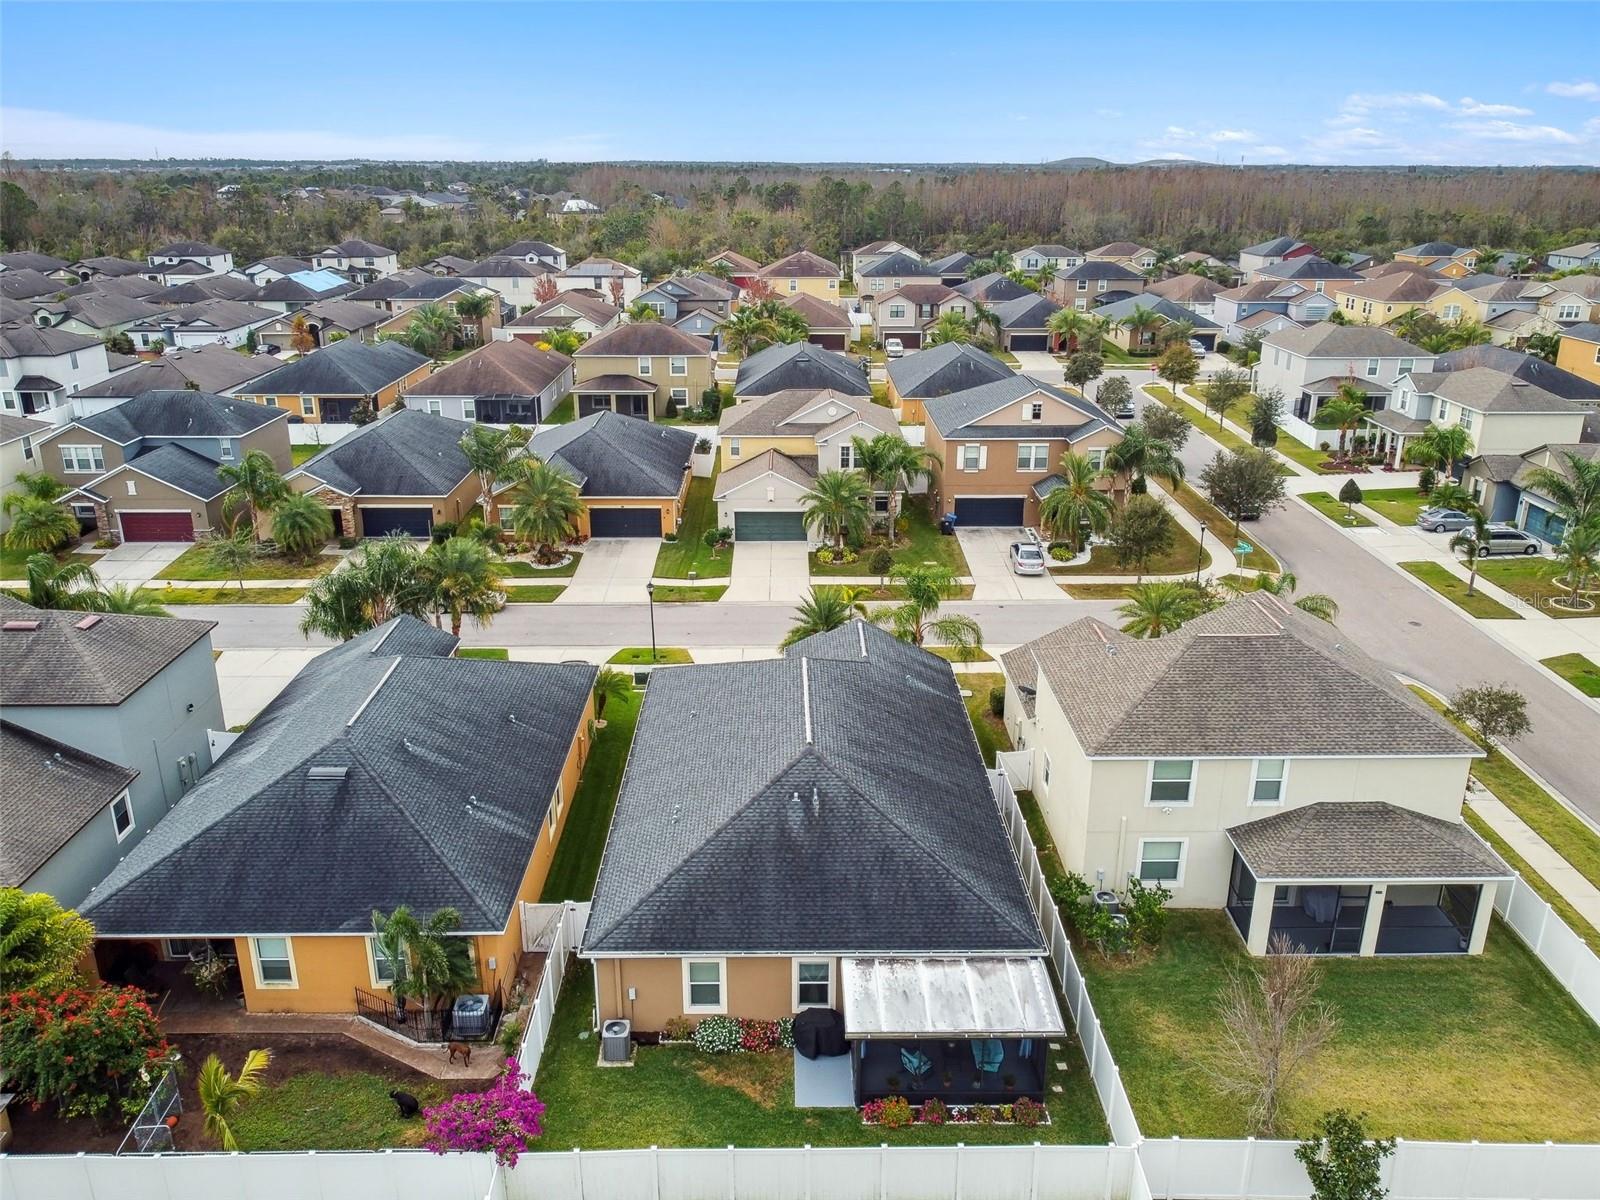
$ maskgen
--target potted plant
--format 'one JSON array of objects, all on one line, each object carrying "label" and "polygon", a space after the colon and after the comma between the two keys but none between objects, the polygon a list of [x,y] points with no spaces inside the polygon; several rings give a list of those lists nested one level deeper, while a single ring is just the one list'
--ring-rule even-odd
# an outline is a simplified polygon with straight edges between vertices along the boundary
[{"label": "potted plant", "polygon": [[886,1086],[892,1091],[898,1091],[900,1087],[900,1077],[896,1074],[891,1074],[886,1079]]},{"label": "potted plant", "polygon": [[1002,1082],[1003,1086],[1008,1092],[1016,1090],[1016,1077],[1012,1074],[1007,1073],[1002,1076]]}]

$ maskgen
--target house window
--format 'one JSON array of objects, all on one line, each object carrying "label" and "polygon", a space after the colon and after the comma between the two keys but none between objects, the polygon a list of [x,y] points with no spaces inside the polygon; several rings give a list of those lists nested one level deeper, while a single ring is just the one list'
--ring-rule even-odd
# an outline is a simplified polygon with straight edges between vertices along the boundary
[{"label": "house window", "polygon": [[724,984],[725,959],[686,959],[683,964],[684,976],[684,1012],[719,1013],[726,1011]]},{"label": "house window", "polygon": [[793,1007],[796,1012],[811,1007],[832,1007],[832,974],[833,964],[831,959],[794,959],[794,986]]},{"label": "house window", "polygon": [[1051,781],[1052,761],[1047,751],[1043,755],[1042,778],[1043,789],[1047,792]]},{"label": "house window", "polygon": [[976,471],[981,468],[983,446],[969,444],[961,446],[959,461],[960,469],[964,471]]},{"label": "house window", "polygon": [[637,375],[642,378],[647,378],[651,376],[651,362],[650,358],[641,356],[637,360]]},{"label": "house window", "polygon": [[1028,402],[1023,407],[1023,419],[1026,421],[1031,421],[1035,422],[1042,421],[1044,404],[1041,402]]},{"label": "house window", "polygon": [[686,377],[688,373],[687,366],[687,359],[683,356],[671,356],[669,359],[669,375],[677,377]]},{"label": "house window", "polygon": [[502,507],[498,509],[498,517],[499,525],[502,531],[514,531],[514,508],[508,507]]},{"label": "house window", "polygon": [[109,808],[117,841],[121,842],[134,828],[135,820],[131,805],[129,793],[125,791],[113,800]]},{"label": "house window", "polygon": [[1375,358],[1368,358],[1366,366],[1366,375],[1369,377],[1376,377],[1379,372],[1379,359]]},{"label": "house window", "polygon": [[34,457],[32,442],[31,437],[26,436],[21,439],[21,443],[23,456],[26,461],[32,461]]},{"label": "house window", "polygon": [[1017,460],[1018,471],[1036,472],[1048,470],[1048,443],[1032,444],[1024,443],[1018,445]]},{"label": "house window", "polygon": [[1399,363],[1399,373],[1403,375],[1412,372],[1415,364],[1413,359],[1401,359]]},{"label": "house window", "polygon": [[1250,802],[1254,804],[1274,804],[1283,802],[1288,760],[1281,758],[1256,759],[1253,765]]},{"label": "house window", "polygon": [[1449,304],[1443,307],[1443,317],[1447,320],[1455,320],[1461,316],[1462,310],[1460,304]]},{"label": "house window", "polygon": [[307,417],[312,417],[316,415],[316,401],[314,397],[302,396],[300,402],[302,416]]},{"label": "house window", "polygon": [[834,279],[828,279],[828,290],[836,290],[838,286],[838,281]]},{"label": "house window", "polygon": [[1080,292],[1088,292],[1088,280],[1081,278],[1076,281],[1076,290]]},{"label": "house window", "polygon": [[1564,304],[1559,307],[1557,311],[1557,320],[1579,320],[1583,314],[1580,306],[1575,304]]},{"label": "house window", "polygon": [[884,288],[884,280],[875,278],[871,282],[871,290],[875,292],[881,292]]},{"label": "house window", "polygon": [[853,444],[844,444],[839,447],[839,464],[841,469],[852,469],[858,465]]},{"label": "house window", "polygon": [[1195,762],[1191,759],[1152,760],[1148,796],[1148,805],[1173,805],[1186,806],[1191,804]]},{"label": "house window", "polygon": [[427,414],[436,415],[442,415],[442,401],[436,398],[428,398],[425,402]]},{"label": "house window", "polygon": [[69,355],[69,363],[71,368],[75,370],[78,369],[79,365],[78,354],[72,351]]},{"label": "house window", "polygon": [[1474,415],[1472,410],[1463,407],[1460,410],[1459,423],[1462,428],[1470,430],[1472,428]]},{"label": "house window", "polygon": [[372,983],[379,988],[386,988],[393,984],[395,977],[395,963],[386,956],[378,939],[374,937],[366,938],[369,954],[369,967]]},{"label": "house window", "polygon": [[467,398],[463,400],[462,409],[462,413],[463,419],[470,420],[476,420],[476,402],[475,398]]},{"label": "house window", "polygon": [[1097,281],[1097,291],[1104,293],[1107,289],[1108,285],[1106,280],[1102,279],[1102,280]]},{"label": "house window", "polygon": [[688,389],[679,387],[670,389],[670,399],[680,403],[686,403],[688,399]]},{"label": "house window", "polygon": [[1441,422],[1445,420],[1448,416],[1449,410],[1449,402],[1442,399],[1439,402],[1439,411],[1438,415]]},{"label": "house window", "polygon": [[1097,472],[1104,469],[1106,453],[1105,449],[1102,448],[1098,449],[1089,449],[1083,453],[1088,460],[1093,469]]},{"label": "house window", "polygon": [[906,314],[906,306],[903,304],[891,304],[889,307],[889,318],[893,320],[901,320],[905,318]]},{"label": "house window", "polygon": [[1186,843],[1182,840],[1140,839],[1139,850],[1138,877],[1142,883],[1151,884],[1159,883],[1182,886]]},{"label": "house window", "polygon": [[792,278],[788,280],[788,290],[790,293],[794,293],[798,291],[798,280]]},{"label": "house window", "polygon": [[60,447],[64,473],[78,474],[103,472],[105,468],[102,447],[98,446],[64,445]]},{"label": "house window", "polygon": [[220,461],[225,462],[234,462],[235,452],[234,440],[225,438],[220,440],[219,447]]},{"label": "house window", "polygon": [[297,987],[290,940],[284,937],[256,937],[250,939],[256,982],[259,987],[293,988]]}]

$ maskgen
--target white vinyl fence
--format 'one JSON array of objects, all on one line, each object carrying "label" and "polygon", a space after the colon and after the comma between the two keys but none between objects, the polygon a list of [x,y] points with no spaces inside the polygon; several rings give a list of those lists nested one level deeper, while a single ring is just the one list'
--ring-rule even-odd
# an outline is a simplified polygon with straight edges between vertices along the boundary
[{"label": "white vinyl fence", "polygon": [[556,1005],[571,955],[579,944],[587,922],[590,907],[588,903],[567,902],[559,919],[554,925],[543,973],[525,1028],[517,1057],[520,1068],[530,1082],[536,1076],[554,1016]]},{"label": "white vinyl fence", "polygon": [[[1565,922],[1554,909],[1518,876],[1509,889],[1502,887],[1497,891],[1495,909],[1502,919],[1527,945],[1591,1019],[1600,1025],[1600,958]],[[1600,1197],[1600,1185],[1596,1185],[1593,1193]]]}]

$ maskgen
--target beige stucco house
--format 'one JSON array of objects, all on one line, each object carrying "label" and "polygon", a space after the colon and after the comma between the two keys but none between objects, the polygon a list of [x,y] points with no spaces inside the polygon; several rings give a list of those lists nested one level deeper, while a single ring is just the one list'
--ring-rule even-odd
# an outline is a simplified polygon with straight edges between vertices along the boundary
[{"label": "beige stucco house", "polygon": [[828,260],[808,250],[800,250],[760,269],[759,277],[774,289],[781,298],[801,293],[809,294],[825,300],[838,300],[841,277],[840,269]]},{"label": "beige stucco house", "polygon": [[625,323],[590,339],[575,352],[576,381],[573,387],[578,417],[607,410],[649,421],[666,415],[672,402],[683,408],[696,402],[713,381],[715,356],[708,341],[658,322]]}]

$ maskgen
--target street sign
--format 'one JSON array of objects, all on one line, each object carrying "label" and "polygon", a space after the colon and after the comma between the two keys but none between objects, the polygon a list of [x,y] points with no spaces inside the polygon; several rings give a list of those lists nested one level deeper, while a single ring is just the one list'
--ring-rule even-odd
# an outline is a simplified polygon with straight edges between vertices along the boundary
[{"label": "street sign", "polygon": [[1253,546],[1248,543],[1241,540],[1236,546],[1234,551],[1237,556],[1243,557],[1253,551]]}]

